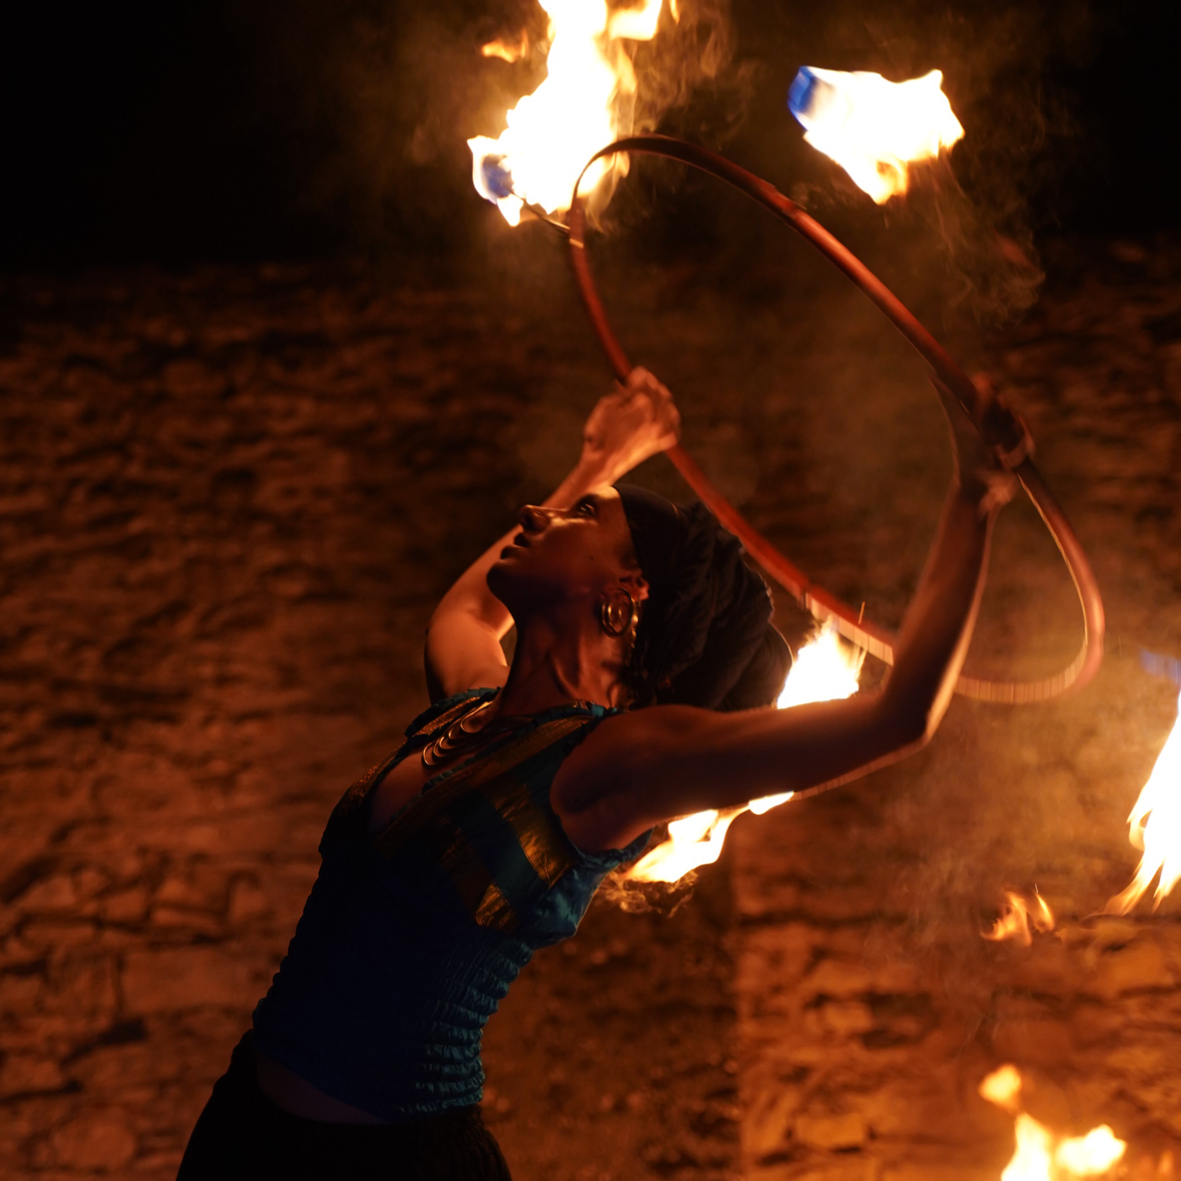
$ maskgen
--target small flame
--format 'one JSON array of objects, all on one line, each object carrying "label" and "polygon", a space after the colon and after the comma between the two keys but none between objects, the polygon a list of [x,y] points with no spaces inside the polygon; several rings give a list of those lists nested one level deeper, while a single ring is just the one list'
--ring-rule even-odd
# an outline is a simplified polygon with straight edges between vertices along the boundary
[{"label": "small flame", "polygon": [[[1109,900],[1103,911],[1108,914],[1128,914],[1160,873],[1153,900],[1155,909],[1181,879],[1181,722],[1176,722],[1129,817],[1129,841],[1144,853],[1133,880],[1124,891]],[[1177,707],[1181,715],[1181,698]]]},{"label": "small flame", "polygon": [[1032,944],[1031,923],[1036,932],[1047,933],[1054,929],[1055,919],[1051,909],[1035,888],[1032,901],[1013,891],[1005,891],[1006,902],[999,917],[988,932],[982,932],[982,937],[991,941],[1013,940],[1026,947]]},{"label": "small flame", "polygon": [[[623,41],[649,41],[655,36],[664,0],[642,0],[641,6],[609,12],[605,0],[539,0],[550,19],[546,78],[533,93],[524,97],[507,114],[508,128],[496,139],[479,135],[467,141],[473,156],[473,183],[480,194],[497,205],[509,225],[519,224],[525,203],[537,205],[551,214],[568,209],[575,181],[593,153],[631,130],[631,97],[636,91],[636,75]],[[627,157],[622,155],[594,163],[584,176],[579,191],[585,195],[627,173]],[[485,56],[504,56],[515,49],[496,41],[482,48]]]},{"label": "small flame", "polygon": [[788,101],[791,112],[805,129],[805,140],[838,163],[864,192],[880,204],[908,190],[908,164],[937,157],[941,149],[952,147],[965,133],[941,88],[942,72],[934,69],[925,76],[893,84],[877,73],[837,71],[803,66],[792,85]]},{"label": "small flame", "polygon": [[487,43],[481,47],[481,54],[485,57],[495,57],[511,64],[524,57],[528,50],[528,35],[523,30],[516,42],[510,42],[500,39]]},{"label": "small flame", "polygon": [[[753,800],[746,806],[719,812],[710,809],[669,823],[669,838],[638,861],[627,874],[628,880],[674,882],[698,867],[715,862],[721,852],[727,830],[735,818],[746,810],[759,816],[793,798],[794,792],[784,792]],[[815,702],[848,698],[858,690],[858,676],[865,657],[864,651],[843,643],[838,635],[834,620],[830,619],[800,650],[793,663],[777,703],[779,709]]]},{"label": "small flame", "polygon": [[1019,1072],[1013,1064],[1005,1064],[984,1078],[979,1086],[978,1093],[986,1100],[1011,1112],[1015,1112],[1018,1108],[1023,1083]]},{"label": "small flame", "polygon": [[1064,1181],[1068,1178],[1098,1177],[1106,1174],[1123,1158],[1127,1143],[1118,1139],[1108,1125],[1100,1125],[1081,1137],[1060,1137],[1027,1113],[1018,1111],[1023,1084],[1019,1071],[1010,1063],[987,1075],[978,1088],[979,1095],[1015,1115],[1015,1153],[1002,1174],[1001,1181]]}]

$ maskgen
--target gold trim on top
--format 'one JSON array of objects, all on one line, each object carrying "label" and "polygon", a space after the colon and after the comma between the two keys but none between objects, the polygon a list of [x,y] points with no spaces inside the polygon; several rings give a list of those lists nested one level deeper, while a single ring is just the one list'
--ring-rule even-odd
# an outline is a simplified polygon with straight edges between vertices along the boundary
[{"label": "gold trim on top", "polygon": [[474,758],[416,798],[373,839],[373,847],[381,856],[391,857],[400,847],[457,798],[466,792],[484,786],[575,731],[590,720],[583,715],[556,719],[543,723],[530,733]]}]

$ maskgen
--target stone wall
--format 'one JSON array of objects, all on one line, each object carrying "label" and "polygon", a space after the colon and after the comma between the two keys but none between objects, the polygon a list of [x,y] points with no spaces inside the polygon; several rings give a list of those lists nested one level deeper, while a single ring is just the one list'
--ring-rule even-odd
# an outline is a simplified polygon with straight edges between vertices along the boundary
[{"label": "stone wall", "polygon": [[[433,601],[524,498],[541,496],[576,454],[578,425],[606,380],[559,261],[521,238],[495,278],[452,283],[370,267],[207,270],[180,277],[141,273],[4,282],[0,385],[0,1170],[6,1177],[171,1176],[192,1123],[282,953],[315,872],[319,829],[341,788],[389,749],[421,703],[420,638]],[[1178,654],[1178,254],[1126,246],[1063,253],[1039,313],[1002,339],[969,346],[1030,418],[1046,471],[1094,557],[1111,613],[1111,653],[1098,682],[1080,697],[1021,712],[957,702],[935,744],[916,759],[846,791],[735,826],[729,854],[671,920],[596,904],[579,939],[533,963],[488,1031],[488,1114],[520,1177],[997,1177],[1011,1149],[1011,1120],[974,1096],[982,1074],[1005,1059],[1027,1068],[1039,1112],[1061,1128],[1108,1120],[1154,1168],[1176,1142],[1178,929],[1175,902],[1127,921],[1087,919],[1132,871],[1122,822],[1174,717],[1176,687],[1142,672],[1139,647]],[[607,284],[629,347],[672,385],[685,411],[687,445],[719,483],[807,569],[887,623],[897,622],[932,530],[948,468],[939,415],[912,360],[839,283],[726,289],[694,271],[666,268]],[[1071,655],[1078,631],[1071,589],[1031,512],[1014,507],[1002,521],[974,669],[1033,675]],[[1059,916],[1059,931],[1024,949],[980,940],[1004,889],[1038,886]],[[780,624],[797,644],[808,620],[781,602]],[[676,480],[657,462],[640,477],[671,492]]]},{"label": "stone wall", "polygon": [[[1169,1177],[1181,1159],[1181,1042],[1181,926],[1176,898],[1152,915],[1148,899],[1127,919],[1094,916],[1130,878],[1138,855],[1127,843],[1124,821],[1176,717],[1177,685],[1148,675],[1139,661],[1141,648],[1176,654],[1179,648],[1181,327],[1176,254],[1117,243],[1106,255],[1062,256],[1037,314],[995,346],[986,364],[1040,441],[1039,462],[1090,551],[1105,592],[1109,631],[1108,658],[1095,684],[1076,696],[1021,711],[958,700],[932,745],[920,755],[855,787],[736,826],[737,1001],[743,1046],[744,1150],[750,1178],[777,1181],[798,1177],[932,1181],[997,1178],[1013,1151],[1013,1120],[976,1094],[983,1076],[1003,1062],[1015,1063],[1026,1078],[1027,1111],[1058,1133],[1077,1135],[1105,1122],[1130,1143],[1127,1160],[1134,1177]],[[1069,654],[1078,615],[1065,580],[1030,513],[1008,509],[1000,524],[983,626],[968,667],[1035,675]],[[1032,946],[983,941],[1007,888],[1042,894],[1058,918],[1054,934],[1034,934]]]}]

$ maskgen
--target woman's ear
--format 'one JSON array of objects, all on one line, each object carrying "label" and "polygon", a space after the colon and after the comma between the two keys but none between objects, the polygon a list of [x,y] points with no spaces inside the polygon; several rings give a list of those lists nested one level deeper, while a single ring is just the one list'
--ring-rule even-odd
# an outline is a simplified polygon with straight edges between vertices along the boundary
[{"label": "woman's ear", "polygon": [[620,579],[621,583],[636,603],[641,603],[649,597],[649,586],[640,571],[636,569],[625,573]]}]

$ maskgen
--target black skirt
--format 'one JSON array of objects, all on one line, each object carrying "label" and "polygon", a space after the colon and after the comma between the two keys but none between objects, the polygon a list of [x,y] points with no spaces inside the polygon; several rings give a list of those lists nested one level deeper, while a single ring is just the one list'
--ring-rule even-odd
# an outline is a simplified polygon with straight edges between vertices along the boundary
[{"label": "black skirt", "polygon": [[358,1181],[511,1181],[509,1170],[494,1138],[484,1125],[478,1107],[468,1107],[403,1124],[381,1125],[336,1124],[304,1119],[282,1110],[261,1091],[257,1079],[249,1032],[234,1049],[228,1071],[217,1083],[192,1133],[176,1181],[322,1181],[343,1178]]}]

